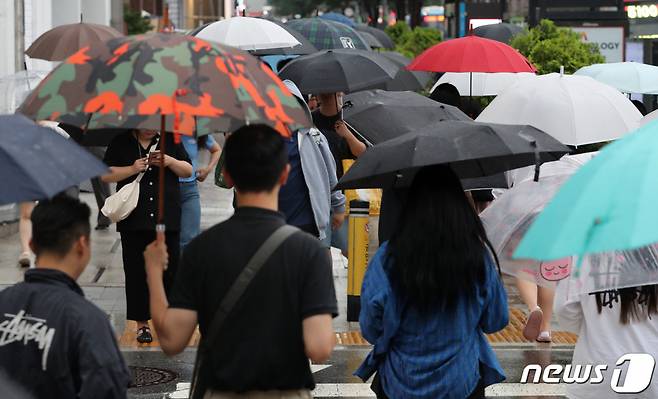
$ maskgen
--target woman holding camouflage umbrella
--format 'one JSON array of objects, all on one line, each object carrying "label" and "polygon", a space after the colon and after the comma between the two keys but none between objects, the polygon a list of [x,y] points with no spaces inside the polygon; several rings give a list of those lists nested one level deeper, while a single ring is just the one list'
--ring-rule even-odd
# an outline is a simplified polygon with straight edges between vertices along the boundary
[{"label": "woman holding camouflage umbrella", "polygon": [[162,137],[153,131],[143,130],[133,130],[118,136],[113,140],[107,150],[104,160],[107,165],[111,167],[111,173],[103,177],[103,182],[117,182],[117,191],[134,180],[141,174],[139,198],[137,206],[126,219],[119,221],[116,226],[121,236],[127,307],[126,319],[137,321],[137,342],[142,343],[151,343],[152,337],[148,324],[150,318],[148,294],[143,254],[147,245],[155,239],[155,233],[158,198],[159,169],[164,165],[165,169],[165,222],[167,226],[165,237],[170,261],[168,269],[165,273],[165,287],[168,287],[176,273],[180,247],[181,201],[178,179],[192,176],[192,166],[188,156],[181,144],[175,144],[172,135],[166,135],[166,146],[168,154],[164,156],[164,164],[151,148],[159,149]]}]

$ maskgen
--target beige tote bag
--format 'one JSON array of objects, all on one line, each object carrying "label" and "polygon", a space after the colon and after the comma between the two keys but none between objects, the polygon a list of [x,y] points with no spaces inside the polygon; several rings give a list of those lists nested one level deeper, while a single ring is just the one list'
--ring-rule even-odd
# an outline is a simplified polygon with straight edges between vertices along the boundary
[{"label": "beige tote bag", "polygon": [[[140,193],[140,182],[145,172],[140,172],[133,182],[127,184],[114,194],[107,198],[101,211],[108,218],[114,223],[116,223],[128,217],[137,206]],[[156,150],[157,141],[148,152],[150,153]]]}]

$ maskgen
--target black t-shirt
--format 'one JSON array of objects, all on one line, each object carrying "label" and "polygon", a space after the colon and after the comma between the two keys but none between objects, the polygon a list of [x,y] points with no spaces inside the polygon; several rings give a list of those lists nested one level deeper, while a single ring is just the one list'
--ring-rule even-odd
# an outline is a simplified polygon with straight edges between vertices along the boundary
[{"label": "black t-shirt", "polygon": [[342,160],[347,159],[357,159],[352,153],[346,140],[336,133],[334,126],[336,122],[340,119],[340,115],[328,116],[322,114],[318,108],[312,114],[314,124],[323,134],[326,138],[328,142],[330,150],[336,162],[336,170],[337,178],[340,179],[344,173],[343,169]]},{"label": "black t-shirt", "polygon": [[[159,168],[154,166],[148,168],[140,182],[140,193],[137,207],[127,218],[117,223],[117,231],[154,230],[157,221]],[[104,161],[108,166],[124,167],[133,165],[136,160],[147,156],[151,146],[155,144],[156,137],[148,148],[142,148],[132,132],[128,131],[115,137],[110,144],[105,154]],[[170,168],[165,168],[165,223],[168,231],[180,231],[181,207],[181,202],[178,177]],[[172,134],[166,134],[166,154],[178,160],[183,160],[190,163],[189,158],[182,144],[174,142]],[[120,190],[123,186],[135,180],[138,175],[136,174],[128,178],[118,182],[116,190]],[[156,149],[160,148],[159,141]]]},{"label": "black t-shirt", "polygon": [[[314,382],[304,350],[302,322],[307,317],[322,314],[337,315],[337,305],[334,287],[330,254],[314,236],[297,231],[276,250],[258,273],[226,319],[216,339],[218,343],[205,358],[200,377],[200,386],[218,391],[241,392],[253,390],[273,390],[314,389]],[[217,307],[237,277],[260,246],[276,229],[285,223],[281,213],[258,208],[240,207],[230,219],[209,229],[196,238],[185,248],[169,306],[197,311],[202,338],[206,334]]]}]

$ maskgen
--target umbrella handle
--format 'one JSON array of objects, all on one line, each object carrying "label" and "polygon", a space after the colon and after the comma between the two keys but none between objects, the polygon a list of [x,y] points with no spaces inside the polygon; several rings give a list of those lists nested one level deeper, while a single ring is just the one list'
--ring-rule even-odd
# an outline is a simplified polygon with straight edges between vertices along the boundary
[{"label": "umbrella handle", "polygon": [[541,161],[539,153],[535,146],[535,164],[534,181],[537,182],[539,181],[540,173]]},{"label": "umbrella handle", "polygon": [[535,165],[535,169],[534,176],[533,180],[538,183],[540,175],[541,159],[538,148],[536,140],[523,134],[520,136],[529,141],[530,146],[534,149]]},{"label": "umbrella handle", "polygon": [[[163,224],[157,224],[156,227],[156,240],[159,246],[165,244],[165,238],[166,226]],[[165,263],[164,270],[167,270],[167,266]]]}]

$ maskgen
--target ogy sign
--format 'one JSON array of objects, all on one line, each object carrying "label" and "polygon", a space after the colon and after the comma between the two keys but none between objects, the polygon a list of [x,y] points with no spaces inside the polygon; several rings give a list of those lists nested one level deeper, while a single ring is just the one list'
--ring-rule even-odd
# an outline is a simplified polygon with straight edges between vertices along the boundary
[{"label": "ogy sign", "polygon": [[596,44],[599,48],[600,52],[605,58],[607,63],[614,62],[624,62],[624,31],[623,27],[571,27],[571,29],[579,34],[583,42]]}]

